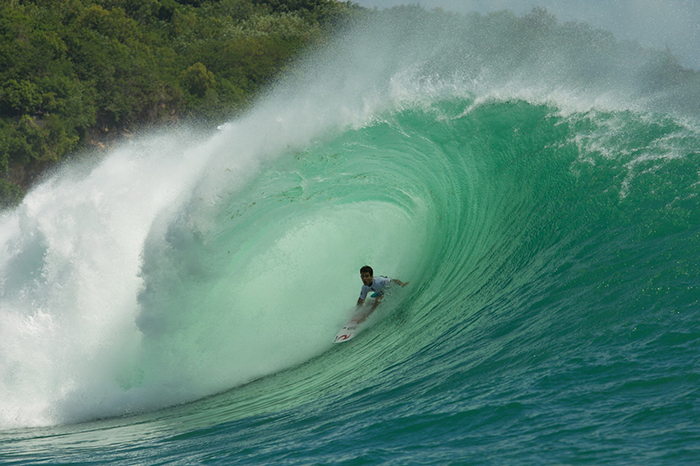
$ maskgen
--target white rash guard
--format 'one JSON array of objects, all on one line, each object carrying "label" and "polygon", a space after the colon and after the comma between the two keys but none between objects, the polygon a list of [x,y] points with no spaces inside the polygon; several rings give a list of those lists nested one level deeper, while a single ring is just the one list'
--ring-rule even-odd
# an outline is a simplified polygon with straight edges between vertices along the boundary
[{"label": "white rash guard", "polygon": [[377,276],[372,278],[374,279],[370,287],[363,284],[360,295],[360,299],[364,300],[369,292],[372,291],[376,292],[380,297],[383,293],[386,288],[391,282],[391,278],[384,276]]}]

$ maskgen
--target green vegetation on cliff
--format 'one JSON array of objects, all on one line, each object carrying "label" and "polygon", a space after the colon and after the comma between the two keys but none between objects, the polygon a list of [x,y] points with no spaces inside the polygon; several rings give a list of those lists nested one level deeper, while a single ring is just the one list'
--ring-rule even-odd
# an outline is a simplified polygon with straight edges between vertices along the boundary
[{"label": "green vegetation on cliff", "polygon": [[351,3],[332,0],[7,0],[0,5],[0,207],[17,201],[36,175],[87,144],[97,144],[136,128],[188,119],[213,122],[219,121],[243,109],[305,46],[324,40],[360,8]]}]

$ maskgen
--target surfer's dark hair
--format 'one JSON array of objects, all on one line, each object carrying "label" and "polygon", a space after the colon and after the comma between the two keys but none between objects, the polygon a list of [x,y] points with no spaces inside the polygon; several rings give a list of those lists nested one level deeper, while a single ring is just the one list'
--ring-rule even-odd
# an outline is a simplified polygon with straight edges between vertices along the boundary
[{"label": "surfer's dark hair", "polygon": [[369,273],[371,277],[372,275],[373,277],[373,270],[370,266],[366,265],[367,266],[363,266],[360,270],[360,274],[367,273]]}]

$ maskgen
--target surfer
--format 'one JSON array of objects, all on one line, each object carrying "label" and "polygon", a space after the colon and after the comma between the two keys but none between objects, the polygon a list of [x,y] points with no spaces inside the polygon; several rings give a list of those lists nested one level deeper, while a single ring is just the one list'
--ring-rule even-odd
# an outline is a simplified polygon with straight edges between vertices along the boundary
[{"label": "surfer", "polygon": [[360,274],[363,284],[359,298],[357,302],[357,306],[359,309],[363,305],[368,293],[371,291],[375,292],[376,298],[370,310],[360,318],[357,322],[360,323],[367,319],[372,312],[374,312],[380,301],[383,298],[385,289],[390,285],[397,284],[402,287],[406,286],[409,282],[403,282],[397,279],[381,276],[374,277],[372,267],[365,265],[360,270]]}]

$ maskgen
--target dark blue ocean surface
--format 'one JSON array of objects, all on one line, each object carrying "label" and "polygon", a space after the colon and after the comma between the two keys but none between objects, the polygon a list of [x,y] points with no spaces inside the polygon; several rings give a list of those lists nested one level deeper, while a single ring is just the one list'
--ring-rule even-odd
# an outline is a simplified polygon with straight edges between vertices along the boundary
[{"label": "dark blue ocean surface", "polygon": [[[308,58],[248,115],[210,135],[161,133],[128,141],[94,165],[73,164],[35,188],[18,208],[0,216],[0,463],[11,464],[694,464],[700,461],[700,302],[698,258],[700,254],[700,79],[660,52],[649,52],[578,24],[561,25],[537,14],[521,19],[507,13],[466,17],[404,9],[381,15]],[[411,284],[389,292],[363,332],[350,342],[334,345],[330,341],[352,312],[360,290],[359,268],[365,264]]]}]

